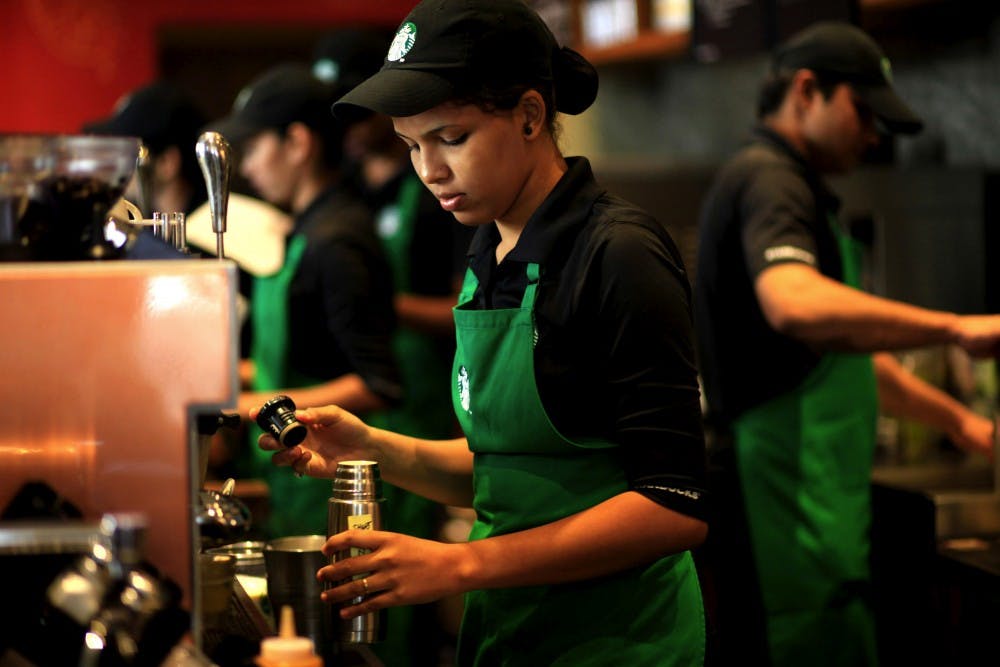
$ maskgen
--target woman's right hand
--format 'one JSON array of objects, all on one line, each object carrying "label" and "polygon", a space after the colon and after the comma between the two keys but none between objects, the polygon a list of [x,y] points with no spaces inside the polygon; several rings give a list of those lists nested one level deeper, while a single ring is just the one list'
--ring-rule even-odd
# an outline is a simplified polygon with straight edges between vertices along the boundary
[{"label": "woman's right hand", "polygon": [[[295,410],[297,420],[307,427],[308,435],[300,445],[286,449],[270,433],[265,433],[258,438],[258,446],[262,449],[275,452],[272,457],[272,463],[277,466],[291,466],[296,473],[317,477],[333,478],[339,461],[363,459],[377,460],[371,438],[372,429],[353,414],[334,405]],[[255,420],[260,407],[250,410],[250,419]]]}]

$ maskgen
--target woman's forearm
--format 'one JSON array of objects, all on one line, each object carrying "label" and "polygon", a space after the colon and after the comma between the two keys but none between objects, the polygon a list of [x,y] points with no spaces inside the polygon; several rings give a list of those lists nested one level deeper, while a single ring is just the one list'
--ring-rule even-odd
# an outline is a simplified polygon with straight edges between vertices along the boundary
[{"label": "woman's forearm", "polygon": [[560,583],[595,578],[642,564],[698,546],[707,536],[707,525],[702,521],[670,510],[635,492],[625,492],[579,513],[536,528],[468,543],[462,569],[466,590]]},{"label": "woman's forearm", "polygon": [[382,475],[388,482],[446,505],[469,507],[472,503],[472,455],[465,438],[449,440],[431,440],[416,438],[380,429],[371,429],[371,445],[377,453]]}]

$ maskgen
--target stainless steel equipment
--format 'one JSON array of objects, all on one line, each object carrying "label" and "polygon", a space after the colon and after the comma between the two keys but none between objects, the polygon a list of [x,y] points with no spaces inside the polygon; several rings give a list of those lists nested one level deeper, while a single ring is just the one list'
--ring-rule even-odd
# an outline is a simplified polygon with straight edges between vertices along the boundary
[{"label": "stainless steel equipment", "polygon": [[[376,461],[340,461],[336,470],[332,486],[332,494],[328,503],[328,535],[350,530],[383,530],[382,508],[384,501],[380,472]],[[380,610],[340,622],[340,637],[343,642],[354,644],[365,644],[384,640],[387,626],[386,610]],[[360,554],[343,551],[335,554],[334,561],[339,561]],[[352,599],[352,604],[363,602],[363,597]],[[358,580],[365,575],[357,575]]]},{"label": "stainless steel equipment", "polygon": [[298,633],[312,639],[318,653],[329,661],[338,651],[332,608],[320,599],[322,586],[316,577],[316,572],[328,562],[321,550],[326,538],[322,535],[281,537],[266,543],[264,550],[267,578],[267,594],[272,610],[279,610],[285,605],[293,607]]},{"label": "stainless steel equipment", "polygon": [[235,480],[228,478],[219,491],[204,488],[207,472],[208,456],[211,445],[211,438],[221,428],[238,429],[241,419],[239,415],[217,412],[197,415],[195,426],[197,433],[199,477],[200,490],[195,501],[195,523],[198,529],[201,550],[206,550],[232,543],[245,539],[251,527],[252,519],[250,510],[245,503],[233,495],[235,488]]},{"label": "stainless steel equipment", "polygon": [[196,143],[196,155],[205,180],[211,213],[213,231],[215,232],[217,245],[216,254],[219,260],[224,259],[224,251],[223,236],[226,230],[232,150],[228,142],[220,133],[208,131],[202,134]]},{"label": "stainless steel equipment", "polygon": [[215,555],[232,555],[235,560],[235,574],[256,577],[263,579],[266,577],[266,569],[264,557],[265,542],[252,540],[233,543],[207,549],[205,553]]},{"label": "stainless steel equipment", "polygon": [[0,136],[0,243],[5,249],[6,260],[31,260],[52,261],[106,259],[120,256],[117,248],[105,239],[104,228],[107,215],[112,206],[122,195],[136,167],[139,139],[131,137],[8,134]]},{"label": "stainless steel equipment", "polygon": [[123,666],[160,663],[189,629],[188,613],[180,607],[181,589],[143,560],[147,521],[138,513],[107,513],[97,523],[79,520],[53,520],[13,521],[0,525],[0,559],[5,602],[0,637],[0,664]]},{"label": "stainless steel equipment", "polygon": [[47,597],[53,611],[49,625],[64,627],[61,645],[54,655],[79,658],[79,664],[97,667],[103,665],[160,664],[189,629],[188,615],[180,607],[181,590],[143,562],[148,524],[144,516],[137,513],[111,513],[103,516],[91,552],[57,577],[48,588]]},{"label": "stainless steel equipment", "polygon": [[925,505],[931,514],[934,538],[941,540],[962,537],[1000,535],[1000,489],[996,486],[995,477],[1000,458],[991,463],[972,458],[958,462],[939,462],[917,465],[879,466],[873,472],[873,483],[911,496],[915,504]]},{"label": "stainless steel equipment", "polygon": [[209,549],[224,545],[243,538],[248,534],[251,524],[251,514],[245,503],[234,496],[233,491],[235,487],[234,483],[225,487],[220,491],[205,489],[199,492],[195,510],[195,520],[201,540],[202,548]]},{"label": "stainless steel equipment", "polygon": [[[125,254],[126,246],[111,245],[104,236],[110,207],[121,196],[137,164],[139,139],[123,137],[0,134],[0,256],[0,301],[14,313],[0,333],[5,380],[11,389],[0,407],[0,416],[8,426],[0,437],[0,508],[8,507],[13,495],[27,483],[43,482],[79,511],[73,516],[87,523],[109,513],[138,512],[148,521],[148,564],[176,587],[177,609],[191,612],[184,628],[198,642],[201,636],[200,535],[194,519],[202,478],[198,444],[192,425],[199,414],[234,405],[238,389],[237,357],[236,270],[232,262],[138,261],[142,258],[159,257],[145,242],[154,240],[151,234],[138,234],[138,255]],[[44,584],[38,576],[22,582],[18,590],[45,590],[55,573],[48,567]],[[141,613],[145,589],[127,595]],[[117,610],[103,627],[110,629],[128,610]],[[125,256],[136,261],[51,261],[107,259]],[[156,240],[153,245],[171,250],[169,260],[183,255]],[[32,567],[44,565],[47,559],[32,556]],[[58,553],[61,569],[72,554]],[[26,621],[39,618],[20,606]],[[241,511],[226,511],[222,516],[246,516]],[[95,640],[113,641],[95,630]],[[72,660],[39,664],[77,664]],[[11,526],[0,520],[0,533]]]},{"label": "stainless steel equipment", "polygon": [[[35,262],[0,262],[0,301],[17,314],[0,331],[5,381],[10,389],[0,407],[0,417],[8,426],[0,436],[0,507],[7,507],[16,491],[31,479],[43,481],[78,509],[82,519],[96,521],[106,512],[139,511],[149,520],[149,560],[163,574],[178,584],[193,618],[192,637],[199,638],[197,554],[201,545],[193,510],[202,486],[196,438],[192,424],[196,416],[234,406],[238,392],[237,358],[236,271],[231,262],[193,261]],[[59,396],[59,406],[52,406],[52,396]]]}]

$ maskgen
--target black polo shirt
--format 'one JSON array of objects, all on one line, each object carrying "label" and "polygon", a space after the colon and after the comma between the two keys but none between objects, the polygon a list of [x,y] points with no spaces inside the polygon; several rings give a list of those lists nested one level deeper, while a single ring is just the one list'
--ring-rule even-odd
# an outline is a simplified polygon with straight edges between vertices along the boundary
[{"label": "black polo shirt", "polygon": [[374,229],[369,209],[346,190],[334,188],[325,191],[294,219],[294,233],[304,234],[307,240],[305,251],[288,289],[288,368],[300,375],[324,382],[349,373],[359,373],[371,390],[391,403],[400,400],[402,390],[391,343],[395,325],[392,276]]},{"label": "black polo shirt", "polygon": [[779,334],[767,323],[753,289],[755,280],[763,270],[778,263],[797,262],[814,266],[823,274],[840,281],[842,273],[838,244],[830,223],[840,204],[817,174],[781,136],[762,126],[755,129],[750,142],[723,166],[706,196],[700,216],[695,313],[701,371],[712,420],[723,429],[746,410],[797,387],[818,363],[821,355],[795,339]]},{"label": "black polo shirt", "polygon": [[645,212],[598,187],[586,158],[570,158],[570,168],[528,222],[516,245],[498,266],[494,258],[499,235],[495,225],[480,226],[470,246],[470,265],[481,283],[474,298],[475,308],[518,308],[527,283],[526,264],[539,263],[541,270],[535,310],[538,340],[535,349],[536,382],[544,408],[556,428],[568,438],[601,437],[621,445],[621,460],[631,489],[681,513],[704,518],[705,488],[704,444],[690,307],[690,290],[681,257],[665,228]]}]

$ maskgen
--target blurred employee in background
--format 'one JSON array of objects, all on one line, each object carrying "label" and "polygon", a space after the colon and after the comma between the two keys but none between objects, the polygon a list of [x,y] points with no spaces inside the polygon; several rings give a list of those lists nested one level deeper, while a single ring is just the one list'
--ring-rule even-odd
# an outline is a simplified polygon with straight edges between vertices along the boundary
[{"label": "blurred employee in background", "polygon": [[702,209],[695,305],[700,361],[712,421],[718,430],[716,448],[731,476],[718,490],[734,504],[723,506],[711,539],[718,557],[720,646],[727,658],[762,662],[767,651],[774,665],[873,665],[877,660],[872,613],[868,603],[869,572],[870,482],[878,411],[925,422],[943,431],[959,446],[983,456],[991,451],[992,423],[905,371],[888,351],[953,342],[975,355],[995,355],[1000,341],[1000,317],[935,312],[869,295],[858,289],[859,252],[836,218],[838,203],[822,175],[848,172],[879,139],[879,132],[915,133],[922,123],[893,90],[889,61],[870,37],[850,24],[819,23],[799,33],[778,49],[759,96],[758,125],[749,143],[721,169]]},{"label": "blurred employee in background", "polygon": [[[335,403],[366,413],[398,403],[402,393],[391,345],[394,323],[391,274],[374,231],[369,209],[343,185],[340,170],[344,126],[330,115],[334,89],[314,77],[307,65],[281,64],[268,70],[240,91],[230,115],[212,126],[241,148],[240,172],[263,199],[292,212],[295,225],[288,236],[282,266],[276,274],[255,279],[250,310],[253,327],[251,362],[244,367],[244,379],[251,389],[240,395],[239,410],[242,415],[277,394],[288,394],[299,407]],[[267,479],[270,492],[270,510],[266,533],[271,536],[325,533],[329,484],[277,472],[255,446],[251,448],[253,465],[242,473]]]},{"label": "blurred employee in background", "polygon": [[[132,91],[116,103],[112,116],[84,125],[84,132],[105,135],[138,136],[150,152],[152,160],[152,202],[142,202],[152,208],[144,215],[151,215],[152,211],[189,213],[206,200],[205,184],[196,157],[195,146],[201,130],[207,119],[191,98],[175,85],[165,82],[156,82]],[[138,204],[135,192],[130,191],[126,196],[131,201]]]}]

